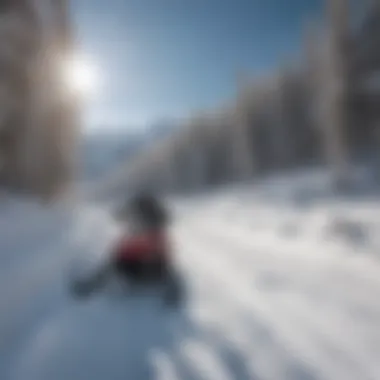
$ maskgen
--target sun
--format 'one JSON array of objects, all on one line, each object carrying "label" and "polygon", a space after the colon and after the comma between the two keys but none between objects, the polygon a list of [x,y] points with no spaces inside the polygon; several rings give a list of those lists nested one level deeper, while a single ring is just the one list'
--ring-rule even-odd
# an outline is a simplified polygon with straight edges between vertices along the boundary
[{"label": "sun", "polygon": [[99,92],[100,84],[100,74],[98,68],[94,62],[83,56],[76,56],[64,61],[63,66],[63,80],[65,88],[76,95],[86,99],[91,98]]}]

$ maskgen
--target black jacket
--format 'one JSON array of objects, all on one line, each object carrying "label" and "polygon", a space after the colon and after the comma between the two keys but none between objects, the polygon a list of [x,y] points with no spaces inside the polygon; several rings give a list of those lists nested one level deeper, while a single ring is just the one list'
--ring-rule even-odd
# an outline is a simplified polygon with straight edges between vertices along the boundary
[{"label": "black jacket", "polygon": [[144,194],[136,197],[131,201],[130,206],[130,211],[132,218],[136,217],[142,222],[149,228],[165,228],[169,222],[169,217],[168,212],[162,203],[160,202],[153,196]]}]

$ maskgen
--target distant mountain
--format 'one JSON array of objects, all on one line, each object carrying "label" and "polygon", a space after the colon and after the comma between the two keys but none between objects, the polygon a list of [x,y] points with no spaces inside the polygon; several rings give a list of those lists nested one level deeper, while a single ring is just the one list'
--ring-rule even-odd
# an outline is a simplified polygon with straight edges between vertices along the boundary
[{"label": "distant mountain", "polygon": [[94,180],[99,179],[105,175],[109,171],[114,169],[119,163],[126,162],[141,149],[144,143],[144,136],[140,134],[135,134],[124,132],[117,133],[111,132],[102,132],[100,133],[88,134],[82,138],[81,149],[82,165],[81,169],[82,177],[87,180]]},{"label": "distant mountain", "polygon": [[146,130],[140,131],[127,131],[113,132],[105,131],[92,134],[88,134],[82,138],[81,146],[82,168],[81,166],[82,179],[89,181],[102,179],[106,175],[121,165],[128,165],[128,160],[132,161],[132,158],[150,145],[169,136],[176,127],[172,124],[159,123]]},{"label": "distant mountain", "polygon": [[150,139],[153,141],[156,141],[167,137],[173,133],[177,128],[177,124],[174,123],[170,121],[166,121],[168,122],[163,122],[155,124],[149,128],[148,134]]}]

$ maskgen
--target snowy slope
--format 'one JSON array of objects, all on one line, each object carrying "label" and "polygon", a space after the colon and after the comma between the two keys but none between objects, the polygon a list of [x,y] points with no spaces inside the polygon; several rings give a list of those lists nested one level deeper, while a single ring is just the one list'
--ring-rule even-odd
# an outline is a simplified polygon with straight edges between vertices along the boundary
[{"label": "snowy slope", "polygon": [[[181,229],[181,238],[186,244],[188,266],[197,267],[199,315],[216,336],[228,341],[227,346],[245,360],[246,377],[237,374],[235,378],[256,379],[378,379],[380,375],[380,309],[378,299],[380,292],[380,268],[375,236],[357,239],[349,231],[334,231],[331,215],[337,212],[341,220],[370,221],[379,230],[376,220],[379,214],[379,206],[360,204],[353,213],[352,204],[347,208],[342,205],[334,210],[330,207],[296,211],[293,207],[265,204],[253,201],[243,207],[236,205],[234,195],[228,202],[226,198],[192,213],[192,221],[188,220]],[[220,367],[227,367],[225,358],[220,363]]]},{"label": "snowy slope", "polygon": [[[0,240],[2,257],[0,335],[0,378],[6,380],[97,379],[177,379],[246,380],[250,379],[329,380],[367,380],[380,378],[380,263],[378,255],[379,202],[367,198],[341,199],[325,196],[321,187],[313,203],[294,193],[294,186],[289,186],[284,198],[285,181],[276,180],[254,188],[250,185],[177,202],[177,223],[172,227],[178,263],[187,280],[190,292],[189,305],[179,314],[167,314],[153,307],[154,299],[127,300],[116,293],[106,292],[84,303],[77,302],[69,298],[65,288],[67,276],[78,263],[102,261],[102,255],[119,231],[105,211],[93,205],[83,205],[73,211],[45,210],[33,204],[16,202],[0,210]],[[306,184],[300,193],[308,192]]]}]

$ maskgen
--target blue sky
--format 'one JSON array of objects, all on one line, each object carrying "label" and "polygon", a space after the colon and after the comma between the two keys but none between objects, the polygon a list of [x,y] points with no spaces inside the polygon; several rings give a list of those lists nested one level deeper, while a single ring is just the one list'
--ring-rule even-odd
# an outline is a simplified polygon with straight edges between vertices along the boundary
[{"label": "blue sky", "polygon": [[102,90],[95,100],[89,105],[86,114],[87,124],[92,127],[112,127],[135,128],[167,118],[185,116],[191,112],[216,106],[233,97],[236,92],[236,79],[239,72],[250,72],[254,75],[267,72],[282,63],[293,59],[300,49],[304,22],[311,17],[318,17],[322,12],[323,0],[74,0],[72,7],[80,47],[100,68],[102,75]]}]

